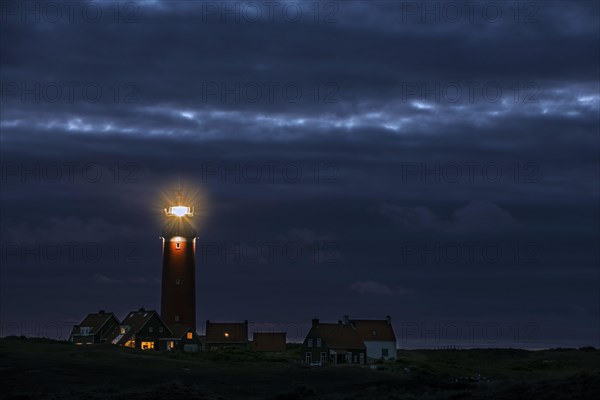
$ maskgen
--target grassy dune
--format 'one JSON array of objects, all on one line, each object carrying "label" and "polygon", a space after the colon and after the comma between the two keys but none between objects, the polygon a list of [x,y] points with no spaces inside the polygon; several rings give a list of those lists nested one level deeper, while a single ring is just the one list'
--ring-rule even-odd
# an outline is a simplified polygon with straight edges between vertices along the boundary
[{"label": "grassy dune", "polygon": [[294,361],[301,358],[299,348],[292,348],[286,354],[270,356],[240,349],[229,349],[216,352],[193,354],[167,354],[142,352],[111,346],[74,346],[67,343],[40,340],[0,339],[0,377],[2,384],[1,397],[8,399],[121,399],[125,400],[160,399],[233,399],[271,399],[276,400],[329,399],[333,400],[418,399],[592,399],[600,392],[600,351],[593,349],[561,349],[541,351],[531,351],[508,349],[454,350],[415,350],[399,352],[399,361],[379,364],[376,369],[352,366],[324,367],[305,367]]}]

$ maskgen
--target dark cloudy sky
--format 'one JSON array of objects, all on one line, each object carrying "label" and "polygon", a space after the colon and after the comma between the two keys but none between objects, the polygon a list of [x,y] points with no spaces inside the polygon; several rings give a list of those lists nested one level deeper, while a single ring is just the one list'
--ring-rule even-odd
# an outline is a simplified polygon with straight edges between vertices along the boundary
[{"label": "dark cloudy sky", "polygon": [[198,329],[203,332],[205,320],[249,320],[252,330],[286,330],[292,339],[302,337],[312,317],[335,322],[345,314],[358,318],[381,318],[391,314],[400,347],[479,346],[541,347],[599,345],[599,7],[596,1],[525,2],[301,1],[261,2],[228,1],[46,2],[1,1],[1,233],[0,310],[1,334],[64,336],[86,313],[103,309],[121,316],[133,308],[159,308],[161,266],[160,215],[164,194],[182,181],[196,196],[198,234],[197,291]]}]

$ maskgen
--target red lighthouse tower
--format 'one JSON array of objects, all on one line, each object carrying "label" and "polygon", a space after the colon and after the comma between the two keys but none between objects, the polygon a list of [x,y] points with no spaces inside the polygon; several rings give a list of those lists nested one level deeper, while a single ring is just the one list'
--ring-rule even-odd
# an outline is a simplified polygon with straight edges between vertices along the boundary
[{"label": "red lighthouse tower", "polygon": [[180,324],[196,329],[195,284],[195,263],[196,233],[192,226],[193,208],[185,204],[181,192],[179,190],[176,204],[164,209],[164,214],[166,222],[162,238],[163,243],[162,252],[163,265],[162,270],[161,316],[167,325]]}]

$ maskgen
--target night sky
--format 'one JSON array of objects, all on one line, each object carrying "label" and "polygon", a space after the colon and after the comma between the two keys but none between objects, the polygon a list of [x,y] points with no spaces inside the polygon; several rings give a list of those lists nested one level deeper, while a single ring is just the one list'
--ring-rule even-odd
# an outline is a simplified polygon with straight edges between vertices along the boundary
[{"label": "night sky", "polygon": [[68,337],[70,327],[90,312],[113,311],[119,317],[136,308],[160,309],[161,210],[180,183],[194,196],[199,244],[196,269],[198,330],[203,333],[205,321],[249,321],[250,331],[287,330],[289,339],[301,340],[314,316],[334,323],[347,313],[352,318],[392,318],[400,347],[482,346],[535,348],[600,345],[599,328],[599,3],[592,1],[533,2],[293,1],[269,2],[220,1],[54,2],[1,1],[1,208],[0,335]]}]

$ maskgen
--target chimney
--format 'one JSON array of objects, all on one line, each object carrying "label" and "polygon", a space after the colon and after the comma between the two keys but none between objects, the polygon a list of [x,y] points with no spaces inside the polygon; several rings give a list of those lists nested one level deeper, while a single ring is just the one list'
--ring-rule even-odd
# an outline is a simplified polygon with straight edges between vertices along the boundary
[{"label": "chimney", "polygon": [[388,325],[391,325],[391,318],[388,314],[386,317],[386,321]]},{"label": "chimney", "polygon": [[312,326],[313,328],[319,325],[319,319],[317,318],[313,318],[312,321]]},{"label": "chimney", "polygon": [[348,315],[344,315],[343,317],[343,321],[345,325],[348,325],[349,323],[349,317]]}]

